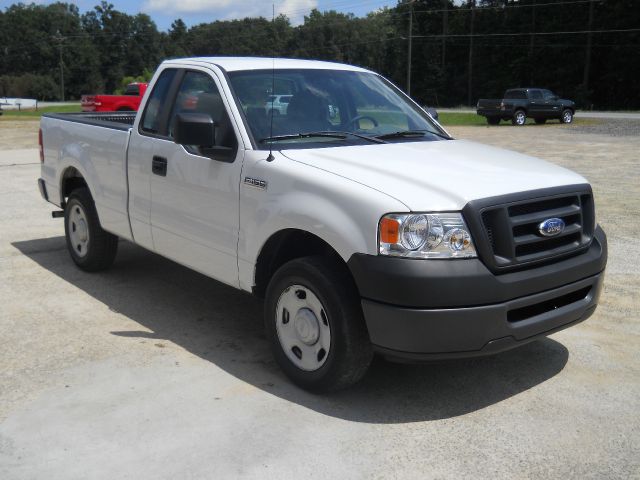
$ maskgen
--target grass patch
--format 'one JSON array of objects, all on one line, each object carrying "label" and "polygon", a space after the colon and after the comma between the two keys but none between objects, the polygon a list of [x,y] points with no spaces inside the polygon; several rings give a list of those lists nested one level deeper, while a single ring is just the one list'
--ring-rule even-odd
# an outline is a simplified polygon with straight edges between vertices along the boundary
[{"label": "grass patch", "polygon": [[485,118],[474,113],[454,112],[438,112],[439,122],[444,126],[462,126],[483,125],[487,125]]},{"label": "grass patch", "polygon": [[45,107],[37,109],[19,110],[3,110],[3,114],[0,118],[0,120],[39,120],[43,113],[66,113],[81,112],[81,107],[78,103],[74,105],[65,105]]}]

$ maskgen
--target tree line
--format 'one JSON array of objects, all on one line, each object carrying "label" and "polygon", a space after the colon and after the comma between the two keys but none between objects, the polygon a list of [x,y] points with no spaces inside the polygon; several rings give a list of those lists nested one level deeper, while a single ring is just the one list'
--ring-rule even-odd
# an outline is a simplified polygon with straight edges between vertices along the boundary
[{"label": "tree line", "polygon": [[180,19],[175,20],[168,31],[159,31],[152,19],[144,13],[129,16],[105,1],[83,14],[73,3],[15,4],[0,12],[0,96],[37,98],[41,100],[78,99],[84,93],[115,92],[130,78],[146,79],[164,58],[219,55],[280,56],[329,60],[355,64],[380,72],[404,89],[408,86],[409,42],[411,46],[411,95],[420,102],[436,106],[474,105],[479,97],[499,97],[506,88],[526,86],[546,87],[565,97],[575,99],[582,108],[640,109],[637,74],[640,63],[640,2],[633,0],[454,0],[403,0],[393,7],[374,11],[363,17],[332,11],[312,10],[301,25],[293,25],[284,14],[273,19],[251,18],[203,23],[189,27]]}]

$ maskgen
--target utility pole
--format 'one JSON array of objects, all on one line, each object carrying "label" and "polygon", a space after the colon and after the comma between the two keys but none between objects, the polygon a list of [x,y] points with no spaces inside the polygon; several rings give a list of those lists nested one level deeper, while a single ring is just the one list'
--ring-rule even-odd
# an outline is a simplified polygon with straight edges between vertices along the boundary
[{"label": "utility pole", "polygon": [[442,67],[444,70],[446,63],[446,38],[448,30],[448,8],[449,0],[443,0],[443,14],[442,37],[442,53],[441,57]]},{"label": "utility pole", "polygon": [[474,32],[475,6],[475,0],[469,0],[469,6],[471,15],[470,26],[470,40],[469,45],[468,68],[468,101],[467,103],[470,107],[472,104],[472,89],[473,57]]},{"label": "utility pole", "polygon": [[528,58],[529,82],[530,85],[533,85],[533,70],[534,72],[533,64],[534,42],[535,35],[536,9],[536,0],[532,0],[532,4],[531,11],[532,9],[531,31],[529,47]]},{"label": "utility pole", "polygon": [[64,37],[61,35],[59,29],[56,34],[56,40],[58,40],[59,46],[59,64],[60,70],[61,92],[61,98],[63,102],[65,101],[64,88],[64,69],[62,53]]},{"label": "utility pole", "polygon": [[588,28],[585,64],[584,68],[583,79],[584,94],[588,95],[589,78],[590,68],[591,55],[592,43],[592,38],[594,7],[595,1],[592,0],[589,5]]},{"label": "utility pole", "polygon": [[409,8],[410,8],[409,17],[408,43],[407,66],[407,78],[406,85],[407,95],[411,96],[411,76],[412,54],[412,41],[413,19],[413,5],[416,0],[408,0]]}]

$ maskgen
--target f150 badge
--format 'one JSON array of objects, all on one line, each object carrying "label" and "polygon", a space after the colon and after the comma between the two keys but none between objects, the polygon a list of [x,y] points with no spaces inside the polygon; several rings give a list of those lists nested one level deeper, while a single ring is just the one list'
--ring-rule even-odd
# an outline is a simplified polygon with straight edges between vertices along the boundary
[{"label": "f150 badge", "polygon": [[245,177],[244,179],[244,183],[245,185],[254,187],[265,190],[267,189],[267,182],[264,180],[254,178],[250,177]]},{"label": "f150 badge", "polygon": [[558,218],[551,218],[545,220],[539,224],[538,229],[539,233],[545,237],[549,237],[557,235],[561,233],[565,228],[565,223],[562,219]]}]

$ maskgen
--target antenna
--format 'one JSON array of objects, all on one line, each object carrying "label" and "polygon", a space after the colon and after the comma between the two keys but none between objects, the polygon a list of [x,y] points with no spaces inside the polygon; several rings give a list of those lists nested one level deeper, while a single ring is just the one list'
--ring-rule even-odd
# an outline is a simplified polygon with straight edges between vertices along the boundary
[{"label": "antenna", "polygon": [[273,161],[275,158],[272,153],[273,140],[271,140],[273,136],[273,122],[274,114],[275,92],[275,25],[275,5],[276,4],[272,3],[272,27],[274,35],[273,36],[272,63],[272,89],[271,98],[270,121],[270,131],[269,154],[266,161],[270,162]]}]

